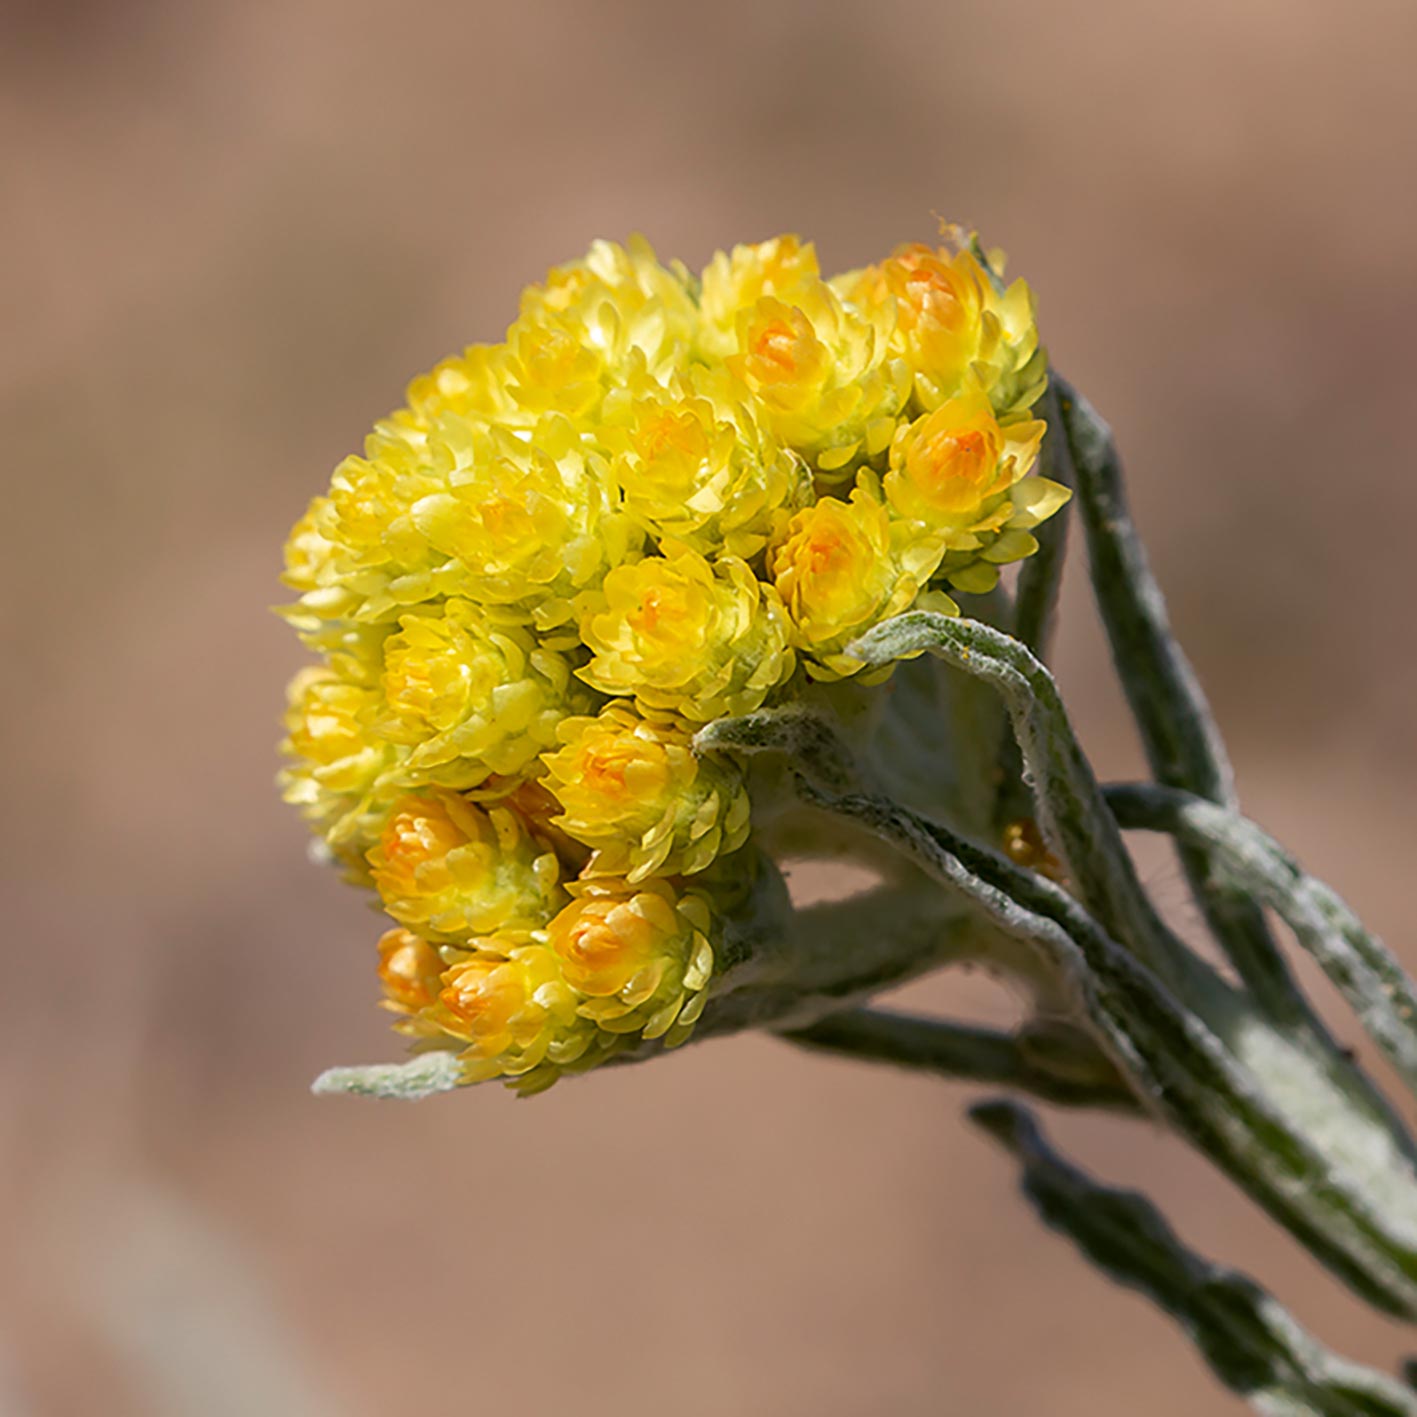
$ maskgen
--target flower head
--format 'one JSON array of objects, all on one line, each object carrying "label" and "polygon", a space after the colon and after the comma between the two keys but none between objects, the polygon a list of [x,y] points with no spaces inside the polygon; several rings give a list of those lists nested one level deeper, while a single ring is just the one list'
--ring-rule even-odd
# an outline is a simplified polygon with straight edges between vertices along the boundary
[{"label": "flower head", "polygon": [[712,911],[705,896],[690,891],[678,896],[667,883],[655,879],[636,886],[624,881],[606,880],[583,883],[574,899],[549,924],[545,938],[561,962],[565,980],[585,997],[579,1011],[609,1033],[636,1033],[648,1039],[664,1037],[670,1046],[686,1039],[705,1002],[704,990],[713,970]]},{"label": "flower head", "polygon": [[645,720],[622,702],[607,706],[598,716],[567,719],[559,732],[564,746],[542,757],[547,770],[546,786],[564,809],[554,822],[568,835],[594,850],[583,875],[621,875],[632,885],[652,875],[689,875],[707,868],[719,855],[736,850],[748,836],[750,803],[737,770],[717,759],[700,759],[692,752],[690,731],[677,723]]},{"label": "flower head", "polygon": [[812,657],[808,670],[823,678],[855,672],[861,665],[840,653],[844,646],[880,620],[909,608],[940,562],[944,547],[938,537],[914,535],[910,529],[894,523],[879,499],[864,487],[857,487],[848,501],[825,497],[794,517],[769,556],[773,579],[792,623],[794,644]]},{"label": "flower head", "polygon": [[541,943],[513,944],[505,951],[482,949],[457,958],[442,975],[437,1001],[422,1013],[421,1022],[467,1044],[462,1056],[466,1080],[477,1081],[500,1076],[518,1080],[523,1090],[536,1090],[552,1083],[562,1069],[580,1062],[598,1038],[594,1024],[578,1015],[579,996],[565,981],[561,960]]},{"label": "flower head", "polygon": [[900,246],[885,262],[839,279],[835,286],[845,297],[870,310],[892,305],[896,316],[890,345],[909,363],[919,406],[934,409],[959,390],[971,374],[988,392],[999,417],[1029,409],[1041,394],[1046,376],[1046,357],[1039,347],[1032,293],[1022,280],[1000,293],[988,273],[970,249],[951,252],[922,245]]},{"label": "flower head", "polygon": [[656,537],[673,539],[708,555],[721,549],[746,560],[760,552],[778,524],[811,497],[810,474],[804,460],[763,432],[747,407],[732,397],[726,381],[702,365],[693,379],[634,403],[618,439],[620,450],[615,466],[626,512]]},{"label": "flower head", "polygon": [[890,355],[891,310],[884,304],[863,312],[844,304],[827,284],[817,279],[798,292],[796,305],[766,295],[738,313],[737,351],[725,359],[725,366],[755,400],[776,437],[808,459],[823,475],[843,474],[858,457],[873,457],[886,448],[909,392],[910,374],[904,361]]},{"label": "flower head", "polygon": [[685,545],[668,543],[665,554],[616,568],[608,574],[600,590],[581,598],[580,635],[595,657],[579,674],[590,684],[606,694],[632,696],[649,711],[671,711],[698,722],[755,709],[792,673],[794,660],[787,643],[787,626],[775,589],[758,581],[751,568],[739,558],[724,556],[712,563]]},{"label": "flower head", "polygon": [[492,605],[522,608],[542,628],[568,619],[571,598],[638,547],[640,536],[629,519],[617,512],[617,499],[605,459],[585,444],[565,417],[545,416],[523,437],[496,426],[485,431],[453,423],[439,424],[429,436],[429,453],[445,469],[439,490],[421,498],[411,509],[411,519],[430,547],[453,562],[438,576],[436,588]]},{"label": "flower head", "polygon": [[717,359],[732,353],[736,346],[739,315],[765,297],[793,304],[820,280],[820,270],[814,246],[793,235],[782,235],[760,243],[736,245],[731,252],[717,252],[702,273],[699,305],[700,315],[699,342],[709,357]]},{"label": "flower head", "polygon": [[971,384],[965,390],[900,430],[893,443],[883,491],[894,515],[926,532],[939,535],[948,554],[944,570],[954,586],[967,591],[988,590],[997,578],[997,566],[1031,554],[1038,545],[1029,531],[1066,502],[1069,490],[1042,477],[1026,477],[1035,462],[1044,431],[1042,422],[1025,420],[997,421],[987,397]]},{"label": "flower head", "polygon": [[1031,529],[1060,505],[1067,491],[1031,474],[1043,429],[1030,415],[1045,368],[1026,285],[1000,290],[974,255],[906,246],[878,265],[826,282],[812,245],[788,235],[715,255],[697,282],[679,262],[661,263],[645,241],[600,242],[526,291],[502,342],[470,346],[409,383],[404,406],[376,421],[359,455],[345,458],[290,532],[283,579],[298,599],[282,612],[320,662],[291,683],[282,789],[355,882],[374,891],[394,924],[378,945],[384,1003],[417,1047],[455,1052],[467,1081],[500,1076],[530,1091],[569,1071],[687,1037],[723,970],[722,997],[733,997],[757,938],[781,938],[791,901],[766,853],[796,839],[781,778],[693,746],[712,720],[795,703],[875,723],[864,698],[890,670],[866,671],[846,650],[877,623],[912,607],[958,610],[941,588],[988,590],[1002,565],[1035,549]]},{"label": "flower head", "polygon": [[378,843],[368,853],[371,875],[386,910],[394,919],[433,938],[460,941],[502,929],[531,928],[544,924],[564,896],[558,884],[560,869],[555,853],[534,841],[521,819],[505,805],[485,809],[451,791],[435,789],[400,799],[393,807]]},{"label": "flower head", "polygon": [[538,643],[524,628],[497,623],[468,600],[452,600],[402,617],[399,630],[386,641],[382,682],[386,708],[377,725],[384,739],[410,747],[404,776],[421,771],[452,786],[473,786],[492,774],[516,774],[555,741],[556,727],[562,717],[582,703],[564,657]]}]

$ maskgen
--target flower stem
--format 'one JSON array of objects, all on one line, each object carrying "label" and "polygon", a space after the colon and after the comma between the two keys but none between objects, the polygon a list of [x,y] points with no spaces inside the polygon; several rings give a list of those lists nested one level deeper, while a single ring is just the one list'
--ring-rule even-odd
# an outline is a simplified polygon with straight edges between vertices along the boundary
[{"label": "flower stem", "polygon": [[1141,1116],[1143,1108],[1108,1059],[1094,1048],[1082,1049],[1068,1039],[1070,1056],[1063,1061],[1045,1029],[1033,1024],[1013,1033],[871,1008],[859,1008],[836,1013],[808,1027],[779,1035],[800,1046],[932,1073],[952,1079],[1012,1087],[1051,1103],[1075,1107],[1100,1107]]}]

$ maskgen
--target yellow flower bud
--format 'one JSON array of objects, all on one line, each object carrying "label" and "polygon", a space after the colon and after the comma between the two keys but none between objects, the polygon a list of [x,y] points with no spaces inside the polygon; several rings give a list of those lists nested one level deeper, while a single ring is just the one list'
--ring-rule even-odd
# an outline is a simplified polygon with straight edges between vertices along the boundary
[{"label": "yellow flower bud", "polygon": [[603,391],[604,362],[599,353],[582,342],[573,331],[562,328],[558,323],[524,320],[513,327],[508,336],[510,391],[518,406],[532,414],[555,411],[576,419],[590,413],[598,403]]},{"label": "yellow flower bud", "polygon": [[786,414],[798,412],[816,402],[834,370],[830,351],[818,337],[809,317],[801,310],[765,296],[746,312],[740,323],[739,352],[727,364],[771,409]]},{"label": "yellow flower bud", "polygon": [[524,1088],[530,1091],[553,1083],[560,1069],[578,1062],[596,1040],[594,1024],[577,1016],[578,995],[565,984],[559,958],[542,944],[513,946],[505,955],[480,951],[458,960],[445,971],[437,1004],[423,1016],[447,1034],[470,1045],[462,1055],[468,1082],[501,1076],[525,1079]]},{"label": "yellow flower bud", "polygon": [[320,532],[320,523],[330,515],[330,498],[319,496],[312,500],[306,512],[291,530],[285,546],[283,583],[302,593],[313,592],[328,584],[336,573],[334,565],[336,546]]},{"label": "yellow flower bud", "polygon": [[906,528],[895,529],[884,506],[863,487],[857,487],[848,501],[825,497],[794,517],[769,557],[770,570],[792,623],[795,644],[820,662],[808,669],[823,678],[852,673],[861,665],[839,652],[878,621],[909,608],[938,565],[944,549],[938,539],[911,536]]},{"label": "yellow flower bud", "polygon": [[665,543],[666,554],[611,570],[600,589],[581,598],[579,616],[581,637],[595,656],[579,675],[606,694],[632,696],[649,712],[671,711],[698,722],[754,710],[792,673],[794,660],[787,643],[787,626],[775,588],[761,584],[745,561],[725,555],[712,564],[683,544]]},{"label": "yellow flower bud", "polygon": [[398,928],[386,932],[378,942],[380,959],[378,974],[385,994],[380,1006],[401,1016],[415,1015],[433,1004],[437,998],[445,965],[439,952],[432,944],[406,929]]},{"label": "yellow flower bud", "polygon": [[371,801],[378,779],[396,763],[399,751],[378,737],[373,729],[382,703],[377,686],[361,681],[347,656],[339,656],[330,665],[303,668],[290,683],[285,721],[288,736],[282,744],[282,753],[296,760],[279,775],[285,801],[297,806],[331,849],[348,865],[359,870],[363,851],[378,828],[373,824]]},{"label": "yellow flower bud", "polygon": [[756,244],[736,244],[731,253],[717,252],[702,273],[699,306],[701,320],[699,339],[709,358],[720,358],[735,351],[739,314],[766,296],[791,305],[821,277],[814,245],[802,242],[794,235],[784,235]]},{"label": "yellow flower bud", "polygon": [[650,880],[637,887],[621,880],[582,882],[577,895],[547,926],[546,941],[561,961],[566,982],[586,998],[579,1011],[610,1033],[637,1033],[647,1038],[665,1037],[670,1047],[686,1039],[706,1000],[703,991],[713,971],[712,916],[706,898],[693,892],[678,896],[664,881]]},{"label": "yellow flower bud", "polygon": [[916,376],[933,388],[956,388],[980,351],[987,296],[987,278],[975,259],[967,253],[954,257],[921,244],[900,246],[889,259],[865,273],[861,285],[851,296],[871,305],[893,297],[897,312],[896,343],[909,359]]},{"label": "yellow flower bud", "polygon": [[855,460],[877,456],[888,444],[909,392],[910,374],[904,360],[889,356],[890,306],[880,306],[865,315],[844,304],[823,281],[817,280],[798,293],[796,306],[765,296],[739,314],[737,352],[724,359],[725,367],[756,401],[769,428],[782,442],[800,452],[824,475],[846,476]]},{"label": "yellow flower bud", "polygon": [[428,549],[409,516],[413,503],[438,486],[435,472],[417,451],[403,444],[392,444],[375,458],[348,457],[338,466],[332,479],[327,515],[318,523],[321,534],[341,548],[346,564],[352,569],[384,568],[393,572],[424,564]]},{"label": "yellow flower bud", "polygon": [[886,498],[899,516],[935,527],[957,530],[970,529],[999,507],[998,497],[1032,469],[1046,427],[1039,421],[1016,422],[1000,427],[986,396],[972,388],[900,430],[891,449],[890,470],[882,481]]},{"label": "yellow flower bud", "polygon": [[541,646],[520,627],[491,623],[477,607],[464,600],[454,600],[401,618],[399,630],[385,644],[383,686],[386,707],[378,728],[388,740],[412,747],[405,766],[409,772],[438,770],[438,779],[452,786],[471,787],[492,773],[517,774],[555,740],[556,724],[584,700],[575,691],[567,662],[558,654]]},{"label": "yellow flower bud", "polygon": [[705,554],[721,549],[747,560],[760,551],[780,521],[811,497],[810,474],[804,461],[763,434],[746,408],[734,403],[723,384],[700,365],[693,388],[706,390],[710,397],[678,386],[636,402],[618,440],[621,448],[614,473],[623,490],[625,510],[655,536],[680,541]]},{"label": "yellow flower bud", "polygon": [[1038,546],[1030,531],[1062,506],[1070,495],[1067,488],[1029,473],[1036,460],[1046,426],[1041,422],[1015,419],[999,424],[987,397],[970,381],[962,392],[897,432],[882,488],[894,514],[926,534],[941,537],[947,554],[941,565],[942,574],[959,590],[985,592],[998,580],[998,566],[1031,554]]},{"label": "yellow flower bud", "polygon": [[471,345],[459,355],[449,357],[410,383],[406,393],[406,407],[376,425],[375,438],[381,448],[386,441],[394,438],[416,447],[439,420],[450,418],[465,424],[487,426],[515,421],[518,407],[509,390],[509,365],[504,346]]},{"label": "yellow flower bud", "polygon": [[999,294],[983,267],[969,249],[953,253],[917,244],[899,247],[886,261],[833,282],[839,293],[865,310],[894,306],[895,322],[890,346],[909,363],[919,406],[930,410],[956,393],[971,373],[989,393],[998,416],[1026,411],[1041,395],[1046,375],[1046,358],[1039,346],[1032,294],[1021,280]]},{"label": "yellow flower bud", "polygon": [[638,548],[640,537],[628,518],[618,514],[605,460],[584,448],[571,424],[562,417],[541,418],[525,439],[504,429],[481,431],[449,423],[439,424],[429,436],[429,454],[446,468],[445,489],[421,498],[412,509],[412,521],[433,548],[458,563],[442,573],[440,584],[487,605],[520,606],[531,612],[539,627],[561,624],[571,613],[570,598]]},{"label": "yellow flower bud", "polygon": [[425,597],[435,565],[434,554],[410,517],[412,505],[439,485],[422,451],[396,439],[381,446],[379,437],[370,437],[368,448],[374,457],[347,457],[334,471],[329,496],[316,499],[292,533],[288,546],[286,582],[302,592],[297,605],[282,613],[307,632],[323,622],[343,618],[371,622],[389,619],[398,607]]},{"label": "yellow flower bud", "polygon": [[736,850],[748,836],[750,803],[738,772],[728,763],[716,758],[698,759],[691,749],[692,734],[681,725],[643,720],[625,704],[611,704],[597,716],[568,719],[559,731],[564,747],[542,756],[548,772],[546,785],[564,809],[554,822],[569,836],[595,850],[583,875],[619,875],[634,884],[653,874],[685,875],[704,870],[720,855]]},{"label": "yellow flower bud", "polygon": [[686,367],[694,344],[699,316],[690,292],[690,276],[681,263],[660,264],[647,240],[633,235],[625,247],[606,241],[594,241],[586,258],[552,270],[543,286],[530,288],[523,296],[521,317],[510,338],[514,343],[522,326],[548,326],[565,333],[585,350],[593,352],[610,383],[651,379],[662,383]]},{"label": "yellow flower bud", "polygon": [[453,792],[435,789],[421,795],[404,797],[395,804],[378,844],[368,852],[372,879],[391,917],[436,938],[458,941],[504,929],[530,929],[545,923],[564,897],[558,885],[559,867],[555,854],[536,843],[517,816],[504,805],[485,810]]}]

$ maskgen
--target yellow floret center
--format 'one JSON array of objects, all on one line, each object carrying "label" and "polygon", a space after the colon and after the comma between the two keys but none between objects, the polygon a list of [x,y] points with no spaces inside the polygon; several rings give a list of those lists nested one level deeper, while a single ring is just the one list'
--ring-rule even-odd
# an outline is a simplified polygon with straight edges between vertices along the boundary
[{"label": "yellow floret center", "polygon": [[688,641],[701,642],[706,638],[710,606],[707,598],[699,587],[673,584],[652,586],[643,591],[626,617],[626,623],[636,636],[647,642],[641,649],[650,648],[669,658]]},{"label": "yellow floret center", "polygon": [[650,476],[684,484],[692,484],[695,472],[709,453],[708,436],[700,420],[691,412],[680,413],[670,409],[664,409],[647,416],[636,431],[634,445]]},{"label": "yellow floret center", "polygon": [[759,302],[747,327],[743,355],[739,364],[742,375],[750,386],[764,392],[771,391],[777,400],[798,390],[810,390],[824,380],[831,362],[830,352],[818,337],[809,318],[800,309],[766,298]]},{"label": "yellow floret center", "polygon": [[808,644],[824,643],[864,620],[878,606],[891,570],[886,555],[885,516],[878,504],[858,501],[850,504],[834,499],[824,499],[796,516],[790,525],[788,538],[776,551],[772,563],[775,582],[800,632]]},{"label": "yellow floret center", "polygon": [[441,1001],[467,1028],[474,1051],[484,1058],[492,1058],[505,1051],[513,1042],[524,1043],[535,1038],[541,1027],[540,1010],[528,1010],[527,980],[522,970],[512,962],[476,959],[453,966],[444,977]]},{"label": "yellow floret center", "polygon": [[[418,894],[434,894],[455,884],[447,863],[448,855],[468,842],[470,834],[452,818],[444,799],[436,797],[405,798],[391,815],[381,838],[377,864],[373,869],[373,880],[386,901]],[[463,810],[476,814],[477,809],[467,804]]]},{"label": "yellow floret center", "polygon": [[664,752],[660,745],[629,738],[620,738],[587,748],[582,758],[579,786],[590,800],[598,797],[617,806],[627,801],[657,803],[668,787],[670,775]]},{"label": "yellow floret center", "polygon": [[498,681],[490,667],[482,673],[476,672],[481,665],[469,665],[441,647],[433,647],[431,654],[421,646],[404,643],[390,647],[384,681],[387,700],[391,709],[402,719],[414,726],[424,725],[437,730],[446,730],[461,722],[470,699],[486,699]]},{"label": "yellow floret center", "polygon": [[675,933],[676,922],[672,906],[657,896],[643,893],[626,900],[600,898],[576,901],[560,913],[548,929],[549,943],[561,959],[567,982],[590,997],[609,997],[620,993],[647,967],[653,964],[665,941]]},{"label": "yellow floret center", "polygon": [[997,471],[998,451],[997,441],[978,429],[958,432],[946,432],[920,440],[907,460],[907,470],[921,492],[934,504],[947,511],[963,510],[988,493]]}]

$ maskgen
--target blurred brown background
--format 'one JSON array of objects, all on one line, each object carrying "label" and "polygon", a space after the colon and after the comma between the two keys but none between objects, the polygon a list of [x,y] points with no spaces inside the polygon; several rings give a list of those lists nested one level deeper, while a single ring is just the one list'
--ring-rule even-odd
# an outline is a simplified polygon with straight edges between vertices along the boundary
[{"label": "blurred brown background", "polygon": [[[4,933],[0,1004],[0,1413],[5,1417],[383,1417],[419,1411],[597,1414],[1184,1414],[1236,1412],[1166,1320],[1100,1280],[1024,1210],[1010,1168],[960,1120],[969,1090],[806,1056],[762,1037],[717,1044],[518,1103],[494,1088],[407,1108],[307,1095],[316,1070],[398,1052],[371,1000],[372,915],[330,875],[305,863],[303,830],[271,788],[281,686],[302,656],[269,613],[285,528],[411,375],[471,339],[498,336],[522,285],[599,236],[636,230],[696,266],[718,245],[798,229],[839,269],[934,233],[933,212],[977,224],[1035,284],[1054,357],[1118,425],[1138,510],[1178,623],[1230,735],[1249,809],[1339,887],[1412,960],[1413,748],[1412,521],[1417,505],[1409,411],[1417,370],[1417,10],[1406,0],[1205,0],[1193,5],[960,0],[672,5],[34,0],[0,5],[0,399],[3,403]],[[1344,1352],[1390,1363],[1405,1340],[1348,1299],[1200,1161],[1137,1126],[1058,1116],[1057,1136],[1108,1178],[1147,1184],[1197,1246],[1249,1266]],[[1078,720],[1106,775],[1135,773],[1137,755],[1076,566],[1058,662]],[[976,982],[918,988],[917,1001],[1004,1019],[1011,1003]],[[1184,896],[1174,868],[1158,857],[1146,869],[1173,904]]]}]

